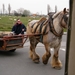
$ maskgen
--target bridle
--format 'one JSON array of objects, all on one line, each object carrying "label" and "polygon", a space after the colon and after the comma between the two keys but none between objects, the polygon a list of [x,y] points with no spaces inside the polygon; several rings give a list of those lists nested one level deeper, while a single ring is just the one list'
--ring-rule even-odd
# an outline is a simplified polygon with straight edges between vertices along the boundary
[{"label": "bridle", "polygon": [[[61,20],[62,21],[63,19],[66,24],[68,23],[68,16],[67,18],[66,14],[64,14]],[[64,24],[63,26],[62,24],[60,25],[64,28],[66,28]]]}]

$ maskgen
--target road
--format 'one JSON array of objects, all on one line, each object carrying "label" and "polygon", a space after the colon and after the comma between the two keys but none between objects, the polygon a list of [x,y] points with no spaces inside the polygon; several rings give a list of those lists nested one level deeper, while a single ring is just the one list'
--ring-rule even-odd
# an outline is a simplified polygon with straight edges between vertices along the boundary
[{"label": "road", "polygon": [[[43,45],[42,44],[38,44],[37,48],[36,49],[36,50],[40,57],[40,63],[38,64],[33,63],[33,62],[29,57],[29,43],[27,42],[25,43],[24,48],[17,49],[14,53],[8,52],[0,52],[0,75],[64,75],[65,63],[65,55],[66,41],[66,35],[63,35],[61,46],[59,54],[59,57],[62,62],[63,66],[61,70],[57,70],[52,68],[50,64],[51,59],[49,59],[49,61],[47,65],[45,65],[42,63],[42,59],[41,59],[43,54],[45,53],[45,50]],[[52,53],[54,52],[52,51],[51,51]]]}]

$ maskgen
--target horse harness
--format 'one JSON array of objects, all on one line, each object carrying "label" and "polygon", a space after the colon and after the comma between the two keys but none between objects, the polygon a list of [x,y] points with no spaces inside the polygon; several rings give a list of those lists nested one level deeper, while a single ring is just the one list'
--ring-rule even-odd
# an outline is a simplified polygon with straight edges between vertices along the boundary
[{"label": "horse harness", "polygon": [[50,29],[50,30],[55,36],[60,37],[62,36],[63,32],[63,31],[59,34],[56,32],[53,24],[53,19],[55,19],[51,17],[54,15],[50,15],[49,19],[48,20],[49,25]]},{"label": "horse harness", "polygon": [[[37,36],[40,36],[39,38],[40,38],[40,42],[43,42],[43,35],[46,35],[48,32],[46,32],[46,30],[48,25],[45,25],[46,24],[48,23],[48,20],[43,20],[43,21],[41,21],[40,23],[35,22],[31,27],[32,29],[36,23],[37,23],[37,26],[35,28],[33,33],[36,33],[38,27],[39,27],[39,33],[41,33],[40,35],[39,34]],[[42,32],[42,28],[45,25],[45,27],[43,33],[41,33]],[[39,27],[40,26],[40,27]]]},{"label": "horse harness", "polygon": [[[46,31],[48,24],[50,28],[50,30],[55,36],[56,36],[60,38],[62,36],[63,32],[63,29],[62,31],[59,35],[55,30],[53,23],[54,18],[51,17],[54,15],[49,15],[49,19],[43,21],[39,23],[38,24],[35,28],[34,32],[32,33],[36,33],[37,28],[40,26],[39,31],[40,34],[42,30],[42,28],[45,24],[46,25],[42,34],[38,35],[40,36],[40,41],[43,42],[43,35],[44,35],[48,34],[49,30],[47,33]],[[67,18],[65,16],[67,15],[63,15],[62,19],[60,20],[62,21],[63,17],[66,24],[67,22]],[[36,22],[32,25],[32,29],[36,23]],[[63,25],[62,27],[64,27]]]},{"label": "horse harness", "polygon": [[[48,22],[49,24],[50,30],[55,36],[60,37],[61,37],[63,33],[63,29],[59,35],[55,30],[53,23],[54,18],[51,17],[55,14],[54,13],[52,14],[48,14],[49,16]],[[67,24],[68,18],[67,16],[66,18],[66,14],[64,14],[61,20],[62,21],[63,19],[66,24]],[[61,24],[61,27],[65,28],[65,26]],[[59,15],[59,14],[58,13],[58,15]]]}]

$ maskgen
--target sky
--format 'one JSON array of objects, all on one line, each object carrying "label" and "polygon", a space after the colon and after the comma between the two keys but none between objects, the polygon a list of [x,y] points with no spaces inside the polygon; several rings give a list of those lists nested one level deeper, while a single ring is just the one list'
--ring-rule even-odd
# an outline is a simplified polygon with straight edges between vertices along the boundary
[{"label": "sky", "polygon": [[11,11],[21,9],[19,8],[24,8],[25,10],[29,10],[30,12],[35,14],[36,13],[43,14],[47,14],[47,5],[50,5],[52,11],[56,10],[55,9],[55,6],[57,6],[57,10],[59,10],[57,11],[64,10],[62,9],[66,7],[68,10],[69,6],[69,0],[0,0],[0,13],[2,10],[2,5],[4,4],[5,5],[5,9],[8,10],[8,5],[9,3],[11,7]]}]

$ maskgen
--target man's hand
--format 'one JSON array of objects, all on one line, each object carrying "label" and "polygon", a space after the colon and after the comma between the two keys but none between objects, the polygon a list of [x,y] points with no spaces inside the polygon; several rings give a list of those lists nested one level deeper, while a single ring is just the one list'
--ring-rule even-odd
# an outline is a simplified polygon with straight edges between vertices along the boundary
[{"label": "man's hand", "polygon": [[24,31],[24,29],[21,30]]},{"label": "man's hand", "polygon": [[18,35],[23,35],[21,33]]},{"label": "man's hand", "polygon": [[10,36],[16,35],[13,33],[15,32],[11,32],[7,35]]}]

